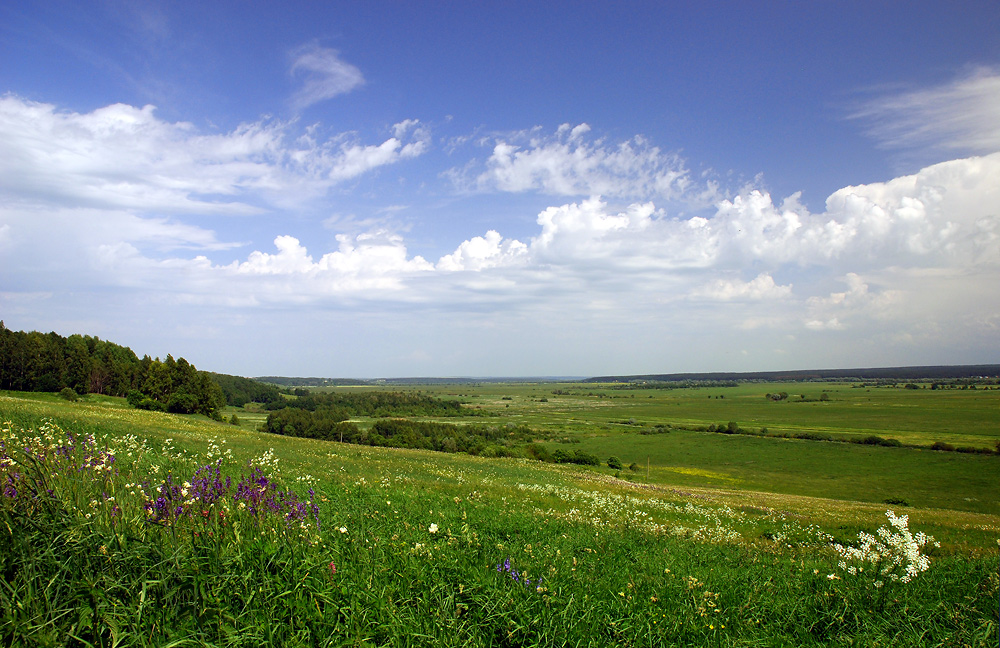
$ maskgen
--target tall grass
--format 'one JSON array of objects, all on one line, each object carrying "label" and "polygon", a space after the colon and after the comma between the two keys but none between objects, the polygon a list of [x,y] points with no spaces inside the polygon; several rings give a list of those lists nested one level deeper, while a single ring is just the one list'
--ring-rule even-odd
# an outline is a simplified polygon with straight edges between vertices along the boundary
[{"label": "tall grass", "polygon": [[[993,559],[930,553],[928,567],[909,582],[877,581],[871,571],[842,569],[831,534],[777,511],[733,508],[695,498],[625,487],[608,480],[578,482],[571,473],[521,462],[446,459],[413,469],[417,455],[365,448],[363,457],[379,462],[378,479],[338,470],[350,466],[333,451],[312,462],[328,476],[317,479],[288,468],[271,453],[234,453],[222,440],[206,438],[198,451],[127,434],[80,434],[49,420],[30,427],[4,425],[0,455],[0,644],[15,646],[211,645],[226,646],[452,645],[493,646],[547,645],[722,646],[799,645],[990,645],[996,631],[997,576]],[[856,533],[836,540],[862,546]]]}]

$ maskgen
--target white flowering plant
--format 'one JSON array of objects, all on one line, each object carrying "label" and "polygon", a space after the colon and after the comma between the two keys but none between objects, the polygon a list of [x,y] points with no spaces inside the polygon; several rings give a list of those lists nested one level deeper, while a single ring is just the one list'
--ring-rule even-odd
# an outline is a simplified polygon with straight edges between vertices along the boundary
[{"label": "white flowering plant", "polygon": [[882,587],[886,581],[907,583],[929,568],[930,560],[921,550],[928,546],[940,546],[933,537],[922,532],[913,533],[908,529],[908,515],[896,516],[893,510],[887,510],[886,515],[890,526],[879,527],[876,536],[863,532],[859,533],[859,546],[845,546],[835,543],[832,548],[840,555],[839,568],[852,576],[864,574],[867,567],[876,588]]}]

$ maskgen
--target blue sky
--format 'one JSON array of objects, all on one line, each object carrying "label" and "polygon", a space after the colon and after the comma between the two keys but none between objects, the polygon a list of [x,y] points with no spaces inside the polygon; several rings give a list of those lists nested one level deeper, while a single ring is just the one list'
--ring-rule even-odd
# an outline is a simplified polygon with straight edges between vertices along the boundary
[{"label": "blue sky", "polygon": [[228,373],[373,377],[580,375],[1000,362],[1000,13],[994,3],[534,3],[240,3],[10,2],[0,9],[0,315],[9,328],[99,335],[153,356],[184,356],[199,367]]}]

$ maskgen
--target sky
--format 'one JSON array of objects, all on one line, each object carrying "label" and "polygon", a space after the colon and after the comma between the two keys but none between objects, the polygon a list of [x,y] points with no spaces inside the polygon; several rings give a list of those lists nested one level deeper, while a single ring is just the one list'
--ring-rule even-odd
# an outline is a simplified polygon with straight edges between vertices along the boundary
[{"label": "sky", "polygon": [[184,357],[201,369],[233,374],[341,377],[560,376],[1000,363],[1000,10],[995,1],[957,2],[287,2],[9,1],[0,5],[0,318],[9,329],[95,335],[154,357]]}]

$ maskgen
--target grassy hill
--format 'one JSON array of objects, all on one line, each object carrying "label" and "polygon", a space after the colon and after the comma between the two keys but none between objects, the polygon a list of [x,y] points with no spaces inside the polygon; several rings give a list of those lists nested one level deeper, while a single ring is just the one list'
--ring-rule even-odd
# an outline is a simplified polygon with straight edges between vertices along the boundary
[{"label": "grassy hill", "polygon": [[[984,404],[961,392],[940,394],[839,387],[831,401],[772,402],[750,389],[632,392],[592,385],[413,386],[423,393],[458,399],[495,417],[530,424],[550,447],[584,448],[641,464],[633,471],[359,446],[257,433],[252,413],[235,409],[243,425],[130,409],[120,398],[90,397],[72,404],[49,395],[0,393],[6,481],[0,527],[1,641],[4,645],[390,645],[991,645],[996,635],[998,505],[996,456],[712,433],[694,428],[728,420],[792,429],[824,428],[842,436],[869,429],[925,442],[945,434],[986,445],[997,432],[989,426],[1000,392],[980,392]],[[888,538],[905,536],[885,513],[909,514],[907,531],[931,533],[938,544],[920,547],[931,563],[906,583],[900,567],[846,558],[834,545],[862,547],[861,533],[885,527]],[[968,425],[939,430],[953,396]]]}]

